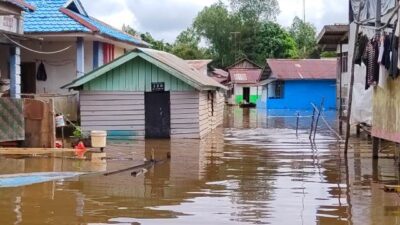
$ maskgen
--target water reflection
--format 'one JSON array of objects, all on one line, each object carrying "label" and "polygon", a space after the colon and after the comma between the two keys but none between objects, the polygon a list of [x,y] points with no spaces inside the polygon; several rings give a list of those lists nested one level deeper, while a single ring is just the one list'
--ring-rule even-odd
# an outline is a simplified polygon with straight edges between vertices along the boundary
[{"label": "water reflection", "polygon": [[[28,172],[65,171],[91,171],[96,173],[70,180],[42,183],[24,187],[0,189],[0,224],[277,224],[333,225],[356,224],[400,224],[400,202],[397,194],[382,192],[382,184],[399,184],[399,173],[392,159],[382,159],[373,167],[370,151],[371,147],[369,140],[352,140],[355,147],[348,160],[341,159],[340,145],[330,133],[321,126],[315,145],[311,145],[308,140],[308,128],[310,121],[303,120],[298,137],[293,127],[293,118],[282,112],[266,112],[249,109],[232,108],[227,111],[224,128],[217,130],[204,140],[158,140],[138,141],[131,143],[113,143],[107,150],[107,166],[94,165],[89,162],[55,158],[0,158],[0,174]],[[169,153],[171,159],[157,165],[142,175],[135,177],[131,175],[131,170],[104,177],[99,171],[115,171],[140,164],[149,159],[164,160]]]}]

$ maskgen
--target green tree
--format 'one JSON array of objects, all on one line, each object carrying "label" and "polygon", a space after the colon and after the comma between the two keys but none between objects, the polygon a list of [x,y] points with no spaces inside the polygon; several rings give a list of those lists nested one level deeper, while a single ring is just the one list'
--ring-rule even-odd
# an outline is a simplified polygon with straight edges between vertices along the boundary
[{"label": "green tree", "polygon": [[321,52],[320,57],[323,58],[335,58],[337,57],[337,53],[334,51],[323,51],[325,52]]},{"label": "green tree", "polygon": [[123,24],[122,29],[122,31],[129,34],[133,36],[137,36],[138,34],[138,32],[133,28],[129,26],[131,25],[127,25]]},{"label": "green tree", "polygon": [[264,64],[266,58],[297,58],[298,56],[297,45],[295,41],[286,30],[281,27],[280,25],[273,22],[266,22],[261,25],[260,30],[257,37],[255,42],[256,50],[255,49],[256,55],[255,61],[261,64]]},{"label": "green tree", "polygon": [[222,3],[223,2],[219,2],[207,7],[205,7],[197,16],[194,21],[193,25],[195,32],[206,40],[209,45],[210,51],[214,56],[215,63],[219,66],[225,66],[230,64],[235,60],[234,53],[233,45],[232,32],[237,31],[237,27],[240,27],[240,20],[238,23],[233,17],[228,10],[227,6]]},{"label": "green tree", "polygon": [[199,47],[201,41],[201,37],[197,34],[193,28],[188,28],[188,29],[180,33],[177,38],[174,44],[171,52],[181,58],[188,60],[195,59],[201,59],[210,58],[211,56],[207,53],[207,49]]},{"label": "green tree", "polygon": [[157,40],[152,37],[152,35],[148,32],[144,33],[143,33],[140,35],[142,40],[150,44],[151,45],[150,47],[154,49],[169,52],[171,52],[173,46],[171,44],[167,43],[162,40]]},{"label": "green tree", "polygon": [[292,36],[297,44],[300,58],[310,58],[310,57],[314,58],[319,56],[319,53],[316,40],[316,29],[314,25],[310,23],[307,23],[302,20],[298,17],[295,17],[291,26],[289,30],[290,35]]},{"label": "green tree", "polygon": [[257,20],[255,21],[267,20],[272,21],[270,20],[275,20],[278,15],[280,11],[279,6],[279,4],[277,0],[230,0],[230,4],[233,11],[239,14],[243,19],[248,20]]}]

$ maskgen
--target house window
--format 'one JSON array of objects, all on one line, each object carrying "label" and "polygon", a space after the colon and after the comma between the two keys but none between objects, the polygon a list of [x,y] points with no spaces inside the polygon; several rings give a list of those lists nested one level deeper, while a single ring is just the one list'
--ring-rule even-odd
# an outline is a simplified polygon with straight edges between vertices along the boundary
[{"label": "house window", "polygon": [[349,72],[348,71],[348,53],[343,53],[341,58],[342,72],[343,73]]},{"label": "house window", "polygon": [[272,99],[280,99],[284,97],[284,81],[277,81],[271,84],[270,83],[269,89],[270,87],[269,94],[269,98]]}]

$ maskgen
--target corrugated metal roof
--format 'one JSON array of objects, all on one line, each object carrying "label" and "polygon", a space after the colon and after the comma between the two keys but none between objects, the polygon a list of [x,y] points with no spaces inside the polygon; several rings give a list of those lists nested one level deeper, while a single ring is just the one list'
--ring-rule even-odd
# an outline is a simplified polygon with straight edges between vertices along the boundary
[{"label": "corrugated metal roof", "polygon": [[215,69],[210,73],[213,73],[215,75],[224,77],[228,78],[229,74],[227,71],[220,69]]},{"label": "corrugated metal roof", "polygon": [[[24,32],[27,33],[55,33],[74,32],[95,33],[121,41],[141,46],[148,46],[147,43],[135,37],[125,33],[89,16],[83,15],[65,8],[64,7],[68,0],[27,0],[27,2],[36,7],[36,12],[26,13],[25,17]],[[80,6],[81,4],[79,0],[75,0]]]},{"label": "corrugated metal roof", "polygon": [[229,70],[230,78],[231,82],[235,84],[256,84],[259,82],[262,72],[262,70],[260,69],[231,69]]},{"label": "corrugated metal roof", "polygon": [[212,79],[212,78],[203,75],[196,69],[190,65],[184,60],[172,54],[166,52],[150,49],[142,48],[138,48],[138,50],[167,65],[180,72],[189,79],[190,79],[202,85],[203,86],[216,87],[225,89],[225,87]]},{"label": "corrugated metal roof", "polygon": [[336,59],[302,59],[298,60],[284,59],[268,59],[267,62],[268,65],[271,70],[271,74],[270,78],[273,78],[281,80],[327,80],[336,79],[337,73],[337,63]]},{"label": "corrugated metal roof", "polygon": [[142,48],[138,48],[133,51],[124,55],[117,59],[89,73],[82,77],[75,80],[69,84],[68,84],[61,88],[76,88],[81,86],[88,82],[101,76],[111,70],[126,63],[131,60],[137,57],[140,57],[157,66],[166,71],[172,75],[185,82],[195,88],[199,90],[203,90],[214,89],[219,88],[226,89],[226,87],[220,84],[211,78],[207,76],[202,75],[198,70],[191,66],[184,60],[172,54],[165,52],[155,50],[151,49]]},{"label": "corrugated metal roof", "polygon": [[200,70],[204,69],[204,67],[206,67],[213,61],[210,59],[205,59],[203,60],[185,60],[188,64],[194,67],[195,69]]},{"label": "corrugated metal roof", "polygon": [[349,25],[344,25],[339,24],[335,25],[325,25],[324,27],[319,34],[317,38],[317,42],[324,50],[329,51],[334,51],[337,49],[337,45],[341,43],[347,43],[348,41]]}]

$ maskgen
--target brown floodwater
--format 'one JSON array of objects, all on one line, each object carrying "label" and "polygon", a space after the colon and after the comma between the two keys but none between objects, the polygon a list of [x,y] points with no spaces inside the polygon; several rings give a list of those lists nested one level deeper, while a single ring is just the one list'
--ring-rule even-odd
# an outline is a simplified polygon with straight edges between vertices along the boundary
[{"label": "brown floodwater", "polygon": [[[106,150],[108,159],[106,163],[93,163],[68,159],[62,154],[54,158],[36,157],[0,157],[0,174],[10,174],[40,172],[94,172],[78,177],[12,188],[0,188],[0,225],[17,224],[56,224],[114,224],[118,225],[133,224],[219,224],[328,225],[391,225],[400,224],[400,199],[398,194],[383,192],[383,184],[399,184],[399,171],[394,159],[386,158],[374,162],[371,157],[371,144],[366,137],[352,140],[353,147],[347,160],[340,156],[340,144],[323,125],[319,129],[315,144],[311,145],[308,139],[310,120],[305,111],[299,123],[300,130],[296,136],[296,120],[287,116],[279,118],[275,114],[268,119],[265,111],[233,109],[227,111],[224,126],[203,140],[154,140],[112,143]],[[166,159],[169,152],[171,159],[157,165],[141,175],[133,177],[130,170],[105,177],[102,172],[122,169],[140,164],[154,156],[156,160]]]}]

